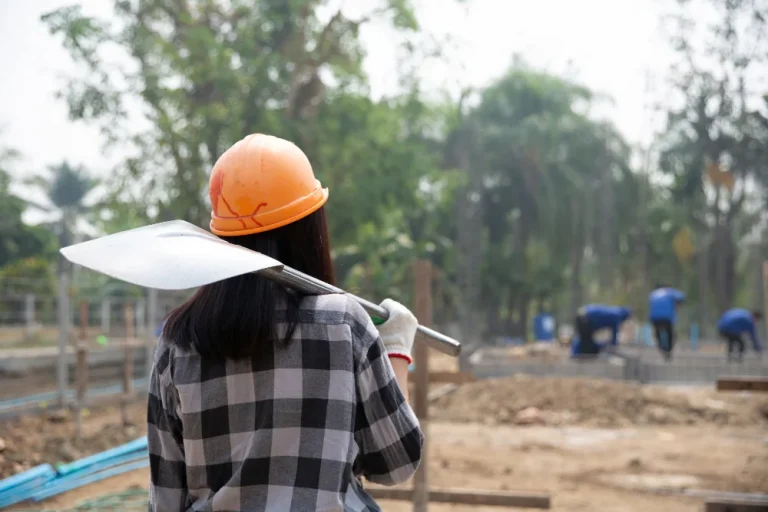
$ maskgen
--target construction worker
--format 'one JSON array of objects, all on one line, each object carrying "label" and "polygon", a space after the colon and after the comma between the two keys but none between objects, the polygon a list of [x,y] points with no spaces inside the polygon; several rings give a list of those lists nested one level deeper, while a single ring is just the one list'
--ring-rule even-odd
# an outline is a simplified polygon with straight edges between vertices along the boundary
[{"label": "construction worker", "polygon": [[662,285],[658,285],[649,295],[649,319],[654,329],[657,345],[664,359],[671,361],[675,338],[674,333],[674,327],[676,320],[676,306],[685,301],[685,295],[680,291],[676,289]]},{"label": "construction worker", "polygon": [[[580,308],[575,319],[577,338],[573,340],[571,354],[575,356],[584,355],[596,355],[606,349],[612,349],[617,346],[619,329],[622,323],[629,319],[632,313],[629,308],[596,304],[592,304]],[[611,329],[611,339],[607,344],[594,342],[594,334],[598,331],[606,328]]]},{"label": "construction worker", "polygon": [[[158,344],[151,375],[148,408],[148,441],[150,457],[150,511],[222,510],[239,511],[381,510],[362,486],[361,477],[386,486],[401,483],[412,477],[422,457],[423,433],[407,399],[408,368],[418,321],[408,309],[391,299],[382,303],[390,318],[377,328],[359,304],[345,295],[302,296],[256,274],[245,274],[201,287],[189,300],[170,313]],[[333,284],[334,276],[324,205],[328,198],[303,151],[289,141],[256,133],[236,143],[219,158],[210,175],[211,231],[226,241],[267,255],[312,277]]]},{"label": "construction worker", "polygon": [[745,332],[750,336],[755,352],[761,355],[762,349],[762,345],[756,331],[756,322],[762,318],[761,312],[755,311],[751,312],[745,309],[734,308],[725,312],[720,319],[718,323],[718,328],[720,335],[724,338],[727,343],[727,358],[729,362],[734,361],[742,361],[745,350],[745,344],[742,336]]}]

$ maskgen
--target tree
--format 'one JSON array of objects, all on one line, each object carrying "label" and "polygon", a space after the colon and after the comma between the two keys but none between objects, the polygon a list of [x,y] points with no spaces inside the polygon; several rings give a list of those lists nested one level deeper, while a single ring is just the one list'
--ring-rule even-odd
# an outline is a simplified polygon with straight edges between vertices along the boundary
[{"label": "tree", "polygon": [[25,201],[10,192],[11,180],[7,169],[19,156],[17,152],[11,149],[3,148],[0,152],[0,268],[17,260],[35,256],[43,255],[47,256],[50,252],[49,236],[45,229],[28,226],[22,221],[22,215],[26,207]]},{"label": "tree", "polygon": [[[406,301],[411,289],[405,273],[416,253],[447,261],[452,239],[439,213],[450,211],[452,174],[441,171],[438,154],[443,142],[433,129],[441,122],[439,110],[423,103],[416,84],[409,82],[409,89],[391,98],[371,100],[362,66],[362,49],[357,37],[360,27],[372,21],[386,21],[407,35],[418,29],[408,1],[380,0],[369,14],[352,20],[341,11],[332,11],[329,18],[320,14],[331,2],[313,0],[239,2],[158,0],[114,3],[117,22],[111,25],[83,15],[78,7],[60,9],[42,17],[52,32],[62,37],[65,46],[87,72],[71,79],[64,95],[73,118],[103,126],[109,143],[130,143],[134,153],[110,178],[110,214],[103,226],[108,231],[179,217],[207,227],[209,211],[205,194],[209,171],[222,151],[248,133],[265,132],[295,141],[307,154],[319,179],[330,189],[329,218],[339,281],[374,297],[395,295]],[[128,136],[122,132],[128,124],[127,104],[139,104],[150,128]],[[132,65],[128,71],[110,69],[101,52],[113,46],[124,52]]]},{"label": "tree", "polygon": [[[700,318],[704,321],[709,314],[706,298],[711,292],[718,313],[734,305],[739,281],[738,254],[762,216],[764,188],[768,175],[768,131],[765,124],[764,90],[755,89],[755,77],[765,73],[767,53],[764,46],[768,3],[763,1],[695,2],[678,1],[680,11],[675,18],[675,34],[671,39],[681,59],[672,85],[679,103],[668,109],[667,127],[663,135],[660,162],[661,171],[672,178],[671,199],[685,208],[684,223],[692,227],[697,239],[696,262],[701,303]],[[688,10],[692,5],[710,9],[715,15],[704,36],[696,33]]]},{"label": "tree", "polygon": [[[209,210],[204,192],[210,167],[224,150],[245,135],[259,131],[295,140],[313,160],[324,151],[318,146],[314,120],[329,98],[341,91],[363,93],[365,86],[358,35],[360,27],[374,19],[385,19],[404,31],[418,28],[407,0],[381,0],[370,14],[353,20],[337,9],[327,20],[319,12],[330,3],[322,0],[277,1],[145,0],[114,2],[115,24],[84,16],[78,6],[59,9],[42,17],[52,33],[61,36],[65,47],[87,73],[72,79],[64,93],[72,118],[101,124],[110,142],[130,143],[133,154],[116,172],[111,189],[115,218],[134,218],[138,221],[155,221],[182,218],[202,225],[206,224]],[[129,104],[138,104],[150,128],[138,133],[126,133]],[[130,65],[114,70],[103,58],[103,51],[112,46],[123,52]]]},{"label": "tree", "polygon": [[45,195],[46,203],[42,204],[28,201],[30,206],[47,214],[56,215],[56,219],[46,224],[51,227],[58,237],[60,248],[74,243],[78,232],[78,223],[88,218],[93,218],[93,205],[87,202],[89,193],[93,191],[97,183],[82,166],[73,166],[66,162],[50,167],[45,175],[37,175],[27,180],[27,184],[36,188]]},{"label": "tree", "polygon": [[[484,211],[484,239],[485,257],[482,281],[482,306],[487,314],[486,327],[491,335],[526,334],[530,307],[552,306],[561,296],[566,283],[571,280],[572,311],[580,299],[586,248],[592,247],[601,259],[597,268],[608,267],[618,246],[619,220],[610,224],[593,222],[601,205],[596,199],[615,194],[621,182],[631,176],[628,163],[629,151],[626,144],[611,126],[593,121],[582,113],[594,99],[592,93],[583,87],[551,75],[534,71],[523,64],[517,64],[501,79],[482,92],[479,105],[469,114],[476,131],[472,173],[480,173],[481,192]],[[610,272],[604,280],[604,292],[609,292],[613,276]],[[616,216],[602,214],[599,218],[609,220]],[[612,213],[616,206],[609,204]]]}]

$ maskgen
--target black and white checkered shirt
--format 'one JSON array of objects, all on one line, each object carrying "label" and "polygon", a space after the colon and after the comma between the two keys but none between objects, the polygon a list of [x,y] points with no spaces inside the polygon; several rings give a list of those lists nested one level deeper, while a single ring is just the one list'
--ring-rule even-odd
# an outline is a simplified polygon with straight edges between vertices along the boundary
[{"label": "black and white checkered shirt", "polygon": [[297,327],[291,344],[272,346],[265,357],[214,363],[160,340],[150,381],[148,412],[148,437],[151,473],[150,511],[376,511],[381,510],[363,488],[359,476],[387,486],[409,480],[420,462],[423,437],[417,418],[402,394],[374,324],[359,305],[342,294],[303,298]]}]

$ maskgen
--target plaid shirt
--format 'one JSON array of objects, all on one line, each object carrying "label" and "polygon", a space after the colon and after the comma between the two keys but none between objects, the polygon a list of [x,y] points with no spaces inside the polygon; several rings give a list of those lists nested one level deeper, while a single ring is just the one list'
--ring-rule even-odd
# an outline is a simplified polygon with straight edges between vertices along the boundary
[{"label": "plaid shirt", "polygon": [[360,477],[389,486],[409,480],[420,462],[423,437],[417,418],[401,392],[375,326],[358,303],[340,294],[302,298],[298,328],[287,346],[271,344],[265,356],[214,363],[160,340],[151,374],[148,407],[148,436],[151,476],[150,511],[376,511],[381,510],[363,488]]}]

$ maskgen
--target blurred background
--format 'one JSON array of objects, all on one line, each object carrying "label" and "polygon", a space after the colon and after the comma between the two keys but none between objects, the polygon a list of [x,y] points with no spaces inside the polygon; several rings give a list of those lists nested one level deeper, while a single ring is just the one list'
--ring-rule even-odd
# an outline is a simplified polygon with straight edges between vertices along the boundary
[{"label": "blurred background", "polygon": [[[83,0],[1,0],[0,13],[0,357],[6,411],[64,401],[75,385],[75,345],[89,346],[90,380],[104,396],[140,386],[162,318],[186,296],[127,285],[61,261],[57,248],[101,235],[166,220],[183,219],[207,228],[210,212],[207,194],[208,175],[219,154],[249,133],[262,132],[292,140],[306,152],[320,181],[330,189],[329,220],[339,286],[374,301],[390,297],[413,303],[413,261],[431,260],[433,325],[465,343],[462,368],[481,378],[523,373],[710,386],[721,373],[768,376],[768,366],[752,357],[739,368],[723,366],[725,355],[715,327],[721,314],[732,306],[765,311],[768,173],[768,2],[761,0],[601,0],[520,2],[481,0]],[[577,308],[593,302],[631,307],[636,316],[623,332],[624,361],[574,364],[553,347],[482,352],[483,348],[559,338],[566,343]],[[673,365],[661,362],[651,344],[647,295],[661,282],[686,292],[677,328],[681,353]],[[26,460],[6,465],[6,475],[31,464]],[[768,489],[765,479],[745,490]]]},{"label": "blurred background", "polygon": [[[178,217],[207,226],[207,176],[218,155],[249,132],[266,132],[295,141],[307,154],[334,198],[329,205],[334,253],[341,285],[372,299],[393,296],[409,300],[411,259],[427,256],[438,270],[437,325],[462,317],[472,342],[530,335],[533,315],[544,310],[567,322],[580,305],[594,301],[631,306],[643,319],[649,290],[660,281],[688,292],[681,325],[712,334],[718,316],[732,305],[762,307],[761,250],[765,249],[766,117],[766,46],[761,2],[678,2],[590,0],[577,4],[552,0],[528,4],[483,1],[231,2],[68,2],[3,2],[0,33],[2,68],[0,127],[3,220],[0,259],[0,313],[5,324],[22,321],[23,308],[14,297],[34,292],[43,319],[55,291],[58,244]],[[116,297],[133,292],[81,273],[72,284],[76,295]]]}]

